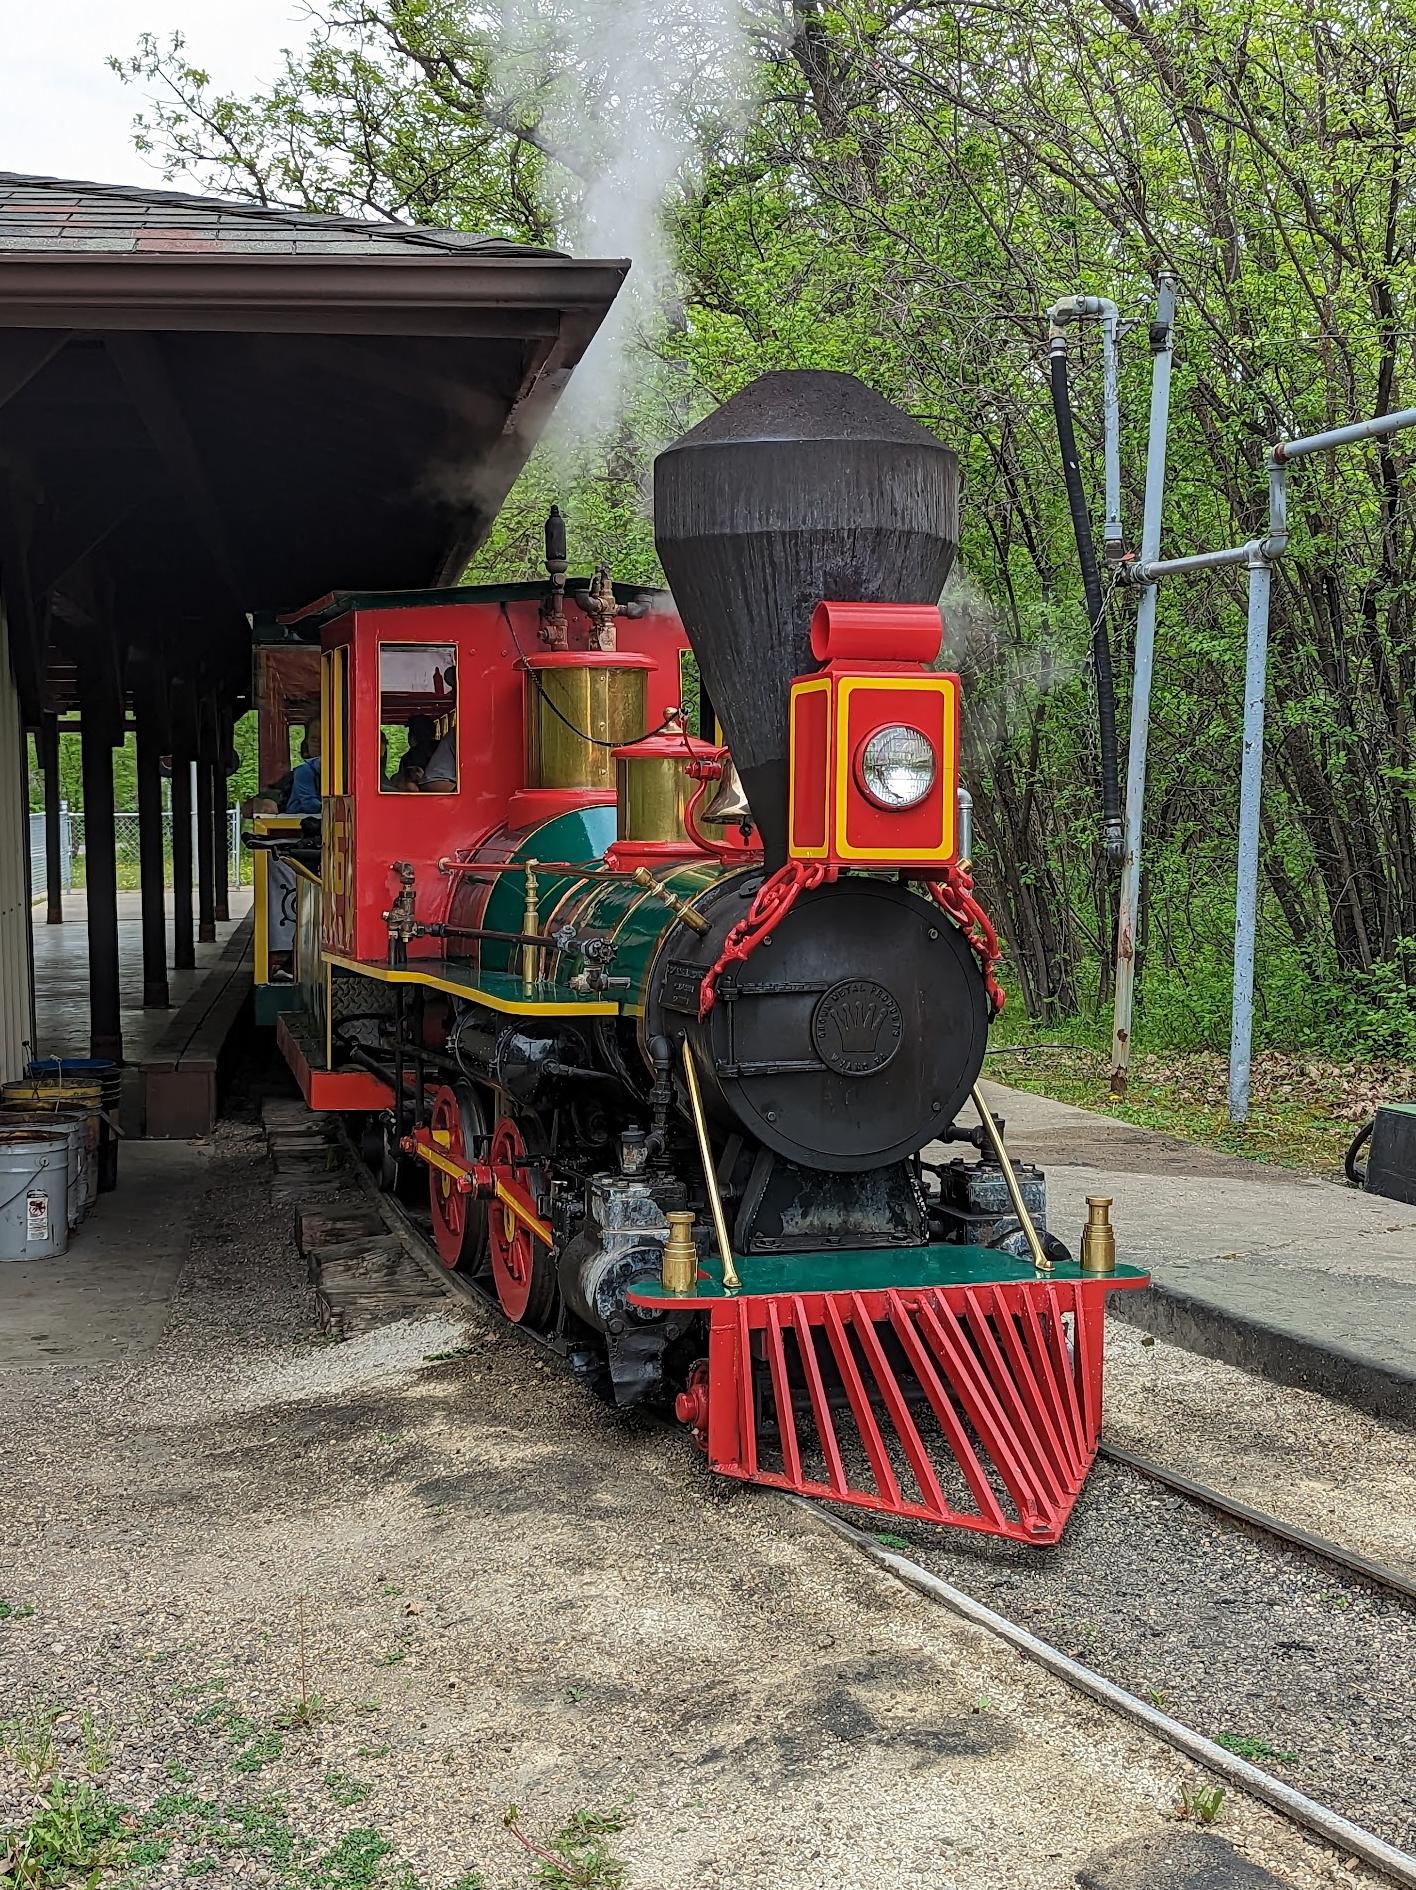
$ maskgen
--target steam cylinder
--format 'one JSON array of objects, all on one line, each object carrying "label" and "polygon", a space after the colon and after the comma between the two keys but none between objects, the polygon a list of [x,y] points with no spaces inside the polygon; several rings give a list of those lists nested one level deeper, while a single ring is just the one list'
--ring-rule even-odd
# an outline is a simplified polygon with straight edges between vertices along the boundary
[{"label": "steam cylinder", "polygon": [[936,603],[958,546],[958,472],[956,456],[922,426],[849,374],[798,371],[770,373],[751,384],[658,457],[655,466],[656,546],[703,678],[745,787],[770,870],[787,855],[788,695],[791,678],[815,670],[808,629],[820,601]]}]

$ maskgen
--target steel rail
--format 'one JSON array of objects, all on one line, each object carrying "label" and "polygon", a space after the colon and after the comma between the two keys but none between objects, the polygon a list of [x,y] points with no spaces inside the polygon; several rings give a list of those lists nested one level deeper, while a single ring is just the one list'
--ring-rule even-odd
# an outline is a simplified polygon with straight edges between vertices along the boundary
[{"label": "steel rail", "polygon": [[[1380,1590],[1416,1605],[1416,1579],[1216,1489],[1168,1466],[1103,1441],[1098,1445],[1098,1456],[1147,1478],[1256,1532],[1328,1562]],[[397,1236],[422,1268],[446,1287],[451,1296],[496,1313],[508,1326],[495,1293],[444,1267],[433,1244],[396,1200],[379,1189],[358,1152],[345,1137],[356,1179],[391,1233]],[[539,1349],[550,1350],[523,1326],[512,1329]]]},{"label": "steel rail", "polygon": [[1132,1694],[946,1582],[921,1565],[888,1548],[810,1499],[788,1495],[785,1499],[870,1558],[901,1582],[1011,1645],[1075,1689],[1135,1723],[1238,1788],[1259,1799],[1350,1857],[1355,1857],[1409,1890],[1416,1890],[1416,1857],[1399,1849]]},{"label": "steel rail", "polygon": [[1416,1581],[1398,1571],[1209,1486],[1174,1469],[1103,1441],[1098,1448],[1098,1455],[1158,1483],[1253,1530],[1332,1563],[1376,1587],[1416,1604]]},{"label": "steel rail", "polygon": [[[880,1565],[896,1579],[1008,1643],[1078,1691],[1133,1722],[1251,1796],[1259,1799],[1345,1854],[1358,1859],[1408,1890],[1416,1890],[1416,1858],[1134,1695],[836,1515],[822,1502],[792,1494],[773,1492]],[[1258,1530],[1335,1563],[1381,1587],[1416,1600],[1416,1585],[1381,1565],[1155,1463],[1113,1446],[1101,1445],[1099,1454]],[[464,1303],[501,1314],[501,1322],[538,1352],[551,1349],[533,1333],[505,1319],[495,1295],[445,1267],[431,1244],[400,1204],[380,1189],[354,1145],[345,1137],[356,1181],[390,1231],[400,1239],[415,1262]]]}]

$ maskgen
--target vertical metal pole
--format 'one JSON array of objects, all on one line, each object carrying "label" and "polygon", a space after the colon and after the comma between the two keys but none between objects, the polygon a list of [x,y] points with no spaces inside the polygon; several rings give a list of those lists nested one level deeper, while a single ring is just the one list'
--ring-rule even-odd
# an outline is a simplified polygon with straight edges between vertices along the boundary
[{"label": "vertical metal pole", "polygon": [[1118,369],[1119,320],[1116,311],[1108,304],[1109,313],[1104,313],[1101,319],[1102,335],[1104,466],[1104,550],[1109,563],[1121,557],[1122,541],[1119,434],[1120,423]]},{"label": "vertical metal pole", "polygon": [[171,780],[174,945],[172,962],[175,969],[193,969],[195,964],[193,893],[192,766],[189,756],[173,753]]},{"label": "vertical metal pole", "polygon": [[1262,785],[1267,649],[1271,572],[1264,541],[1253,546],[1248,566],[1248,607],[1243,740],[1239,816],[1233,995],[1228,1109],[1230,1122],[1242,1125],[1249,1117],[1255,939],[1258,896],[1260,816]]},{"label": "vertical metal pole", "polygon": [[[1158,585],[1153,581],[1143,587],[1138,605],[1133,670],[1125,817],[1125,847],[1119,893],[1111,1086],[1114,1093],[1124,1092],[1129,1065],[1134,996],[1134,963],[1138,916],[1142,837]],[[1153,374],[1140,557],[1143,562],[1157,558],[1160,546],[1172,363],[1175,279],[1162,275],[1158,285],[1156,321],[1153,333]]]},{"label": "vertical metal pole", "polygon": [[90,1055],[122,1062],[122,1043],[112,742],[110,738],[108,704],[80,671],[82,765],[90,1006]]},{"label": "vertical metal pole", "polygon": [[143,964],[143,1003],[145,1008],[165,1008],[169,1005],[161,773],[161,740],[156,723],[157,706],[151,697],[151,683],[136,692],[136,766],[138,813],[138,844]]},{"label": "vertical metal pole", "polygon": [[227,922],[230,918],[229,895],[229,807],[224,745],[219,740],[217,757],[213,763],[213,810],[212,823],[214,890],[214,914],[217,922]]},{"label": "vertical metal pole", "polygon": [[213,797],[213,765],[208,757],[199,754],[196,765],[196,834],[198,901],[198,942],[213,942],[216,936],[215,911]]},{"label": "vertical metal pole", "polygon": [[45,835],[47,924],[63,923],[62,895],[65,881],[64,867],[66,811],[61,800],[59,765],[59,739],[56,718],[46,715],[41,722],[39,737],[43,768]]}]

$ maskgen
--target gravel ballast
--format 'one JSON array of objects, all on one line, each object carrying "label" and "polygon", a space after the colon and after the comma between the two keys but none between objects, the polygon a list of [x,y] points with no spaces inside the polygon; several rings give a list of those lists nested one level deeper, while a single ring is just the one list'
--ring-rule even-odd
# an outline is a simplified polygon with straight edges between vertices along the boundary
[{"label": "gravel ballast", "polygon": [[[194,1165],[191,1254],[162,1344],[130,1365],[11,1372],[0,1393],[9,1464],[1,1530],[0,1830],[21,1828],[58,1774],[115,1808],[127,1872],[104,1883],[286,1885],[308,1890],[521,1890],[540,1866],[515,1833],[544,1848],[581,1813],[627,1823],[602,1838],[630,1890],[993,1890],[1175,1882],[1198,1867],[1292,1890],[1375,1881],[1237,1793],[1208,1830],[1175,1813],[1207,1781],[1188,1763],[892,1581],[780,1501],[710,1480],[686,1438],[615,1418],[485,1316],[440,1310],[333,1348],[313,1341],[310,1295],[255,1130],[227,1126]],[[1020,1574],[985,1550],[971,1558],[1013,1588],[984,1595],[1009,1613],[1061,1572],[1079,1625],[1161,1612],[1144,1644],[1168,1646],[1174,1583],[1193,1579],[1190,1563],[1168,1562],[1145,1594],[1107,1594],[1093,1554],[1159,1514],[1101,1477],[1086,1495],[1077,1541]],[[1343,1621],[1373,1639],[1372,1693],[1393,1703],[1391,1773],[1399,1771],[1398,1694],[1410,1642],[1351,1607]],[[1217,1664],[1234,1620],[1215,1606],[1212,1653]]]}]

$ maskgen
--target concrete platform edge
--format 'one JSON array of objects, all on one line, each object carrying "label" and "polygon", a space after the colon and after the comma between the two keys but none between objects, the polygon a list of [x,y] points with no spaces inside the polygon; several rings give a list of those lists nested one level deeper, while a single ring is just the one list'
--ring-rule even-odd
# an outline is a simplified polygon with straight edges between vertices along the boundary
[{"label": "concrete platform edge", "polygon": [[1110,1296],[1108,1310],[1113,1316],[1195,1354],[1233,1365],[1286,1386],[1313,1391],[1375,1417],[1416,1428],[1416,1375],[1247,1317],[1204,1298],[1153,1282],[1147,1290]]}]

